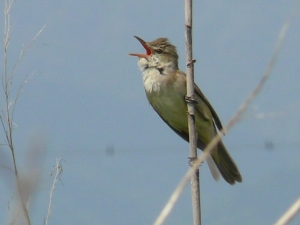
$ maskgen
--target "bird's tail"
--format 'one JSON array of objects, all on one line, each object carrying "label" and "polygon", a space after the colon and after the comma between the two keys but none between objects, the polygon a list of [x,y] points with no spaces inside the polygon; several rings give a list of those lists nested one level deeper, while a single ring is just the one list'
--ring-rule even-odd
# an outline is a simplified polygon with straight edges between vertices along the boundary
[{"label": "bird's tail", "polygon": [[217,149],[213,150],[212,154],[211,155],[220,172],[222,176],[228,183],[232,185],[236,182],[242,182],[242,177],[235,163],[229,154],[224,145],[222,142],[219,142],[218,146],[217,144]]}]

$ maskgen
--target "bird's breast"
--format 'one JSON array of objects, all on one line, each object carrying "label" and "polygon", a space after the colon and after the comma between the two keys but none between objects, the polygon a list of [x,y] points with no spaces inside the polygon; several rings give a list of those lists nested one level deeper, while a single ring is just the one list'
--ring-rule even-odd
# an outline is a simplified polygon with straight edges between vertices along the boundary
[{"label": "bird's breast", "polygon": [[176,129],[180,130],[184,127],[187,127],[187,118],[186,114],[187,108],[184,98],[186,91],[185,83],[177,77],[176,73],[167,75],[161,74],[158,70],[150,68],[144,71],[143,75],[144,85],[147,97],[149,102],[157,113],[166,121],[172,126]]}]

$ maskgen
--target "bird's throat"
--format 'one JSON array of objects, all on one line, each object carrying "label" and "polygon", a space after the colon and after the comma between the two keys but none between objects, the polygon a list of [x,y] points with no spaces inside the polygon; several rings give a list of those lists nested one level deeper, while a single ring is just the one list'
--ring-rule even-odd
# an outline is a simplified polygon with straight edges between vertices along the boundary
[{"label": "bird's throat", "polygon": [[143,79],[145,91],[148,93],[156,92],[160,92],[162,88],[166,85],[166,76],[161,73],[161,71],[156,68],[150,67],[143,71]]}]

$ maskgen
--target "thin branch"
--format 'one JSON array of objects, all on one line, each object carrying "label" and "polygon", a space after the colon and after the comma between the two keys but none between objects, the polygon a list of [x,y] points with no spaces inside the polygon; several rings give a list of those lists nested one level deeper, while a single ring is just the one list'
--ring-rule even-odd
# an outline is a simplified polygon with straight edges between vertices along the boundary
[{"label": "thin branch", "polygon": [[[10,102],[14,105],[13,106],[11,110],[11,121],[13,121],[14,117],[14,113],[16,104],[22,92],[22,89],[23,87],[32,76],[34,76],[35,73],[32,73],[32,74],[22,81],[22,83],[20,84],[17,92],[16,95],[14,102]],[[15,124],[12,124],[12,128],[13,130],[13,125]]]},{"label": "thin branch", "polygon": [[[61,163],[62,158],[58,158],[60,159],[56,160],[56,164],[53,170],[57,171],[56,172],[52,186],[51,190],[50,191],[50,198],[48,208],[47,216],[46,216],[44,224],[47,225],[48,225],[49,218],[51,214],[52,208],[52,201],[54,192],[56,185],[56,184],[60,179],[61,173],[62,175],[63,169]],[[51,174],[52,176],[52,171]]]},{"label": "thin branch", "polygon": [[297,10],[293,10],[290,16],[285,22],[282,27],[277,40],[274,51],[269,62],[265,71],[259,82],[252,92],[234,115],[229,121],[228,123],[221,132],[221,134],[217,135],[208,145],[194,164],[192,168],[189,169],[176,188],[159,216],[154,223],[154,225],[162,225],[166,219],[169,215],[179,198],[188,182],[195,171],[202,162],[207,158],[214,147],[221,140],[223,136],[223,132],[231,129],[233,125],[235,125],[240,119],[243,113],[246,111],[250,104],[259,93],[262,89],[264,85],[269,77],[272,70],[275,64],[284,41],[288,29],[290,25],[292,20],[296,14]]},{"label": "thin branch", "polygon": [[21,83],[14,100],[10,102],[10,89],[12,85],[12,80],[16,69],[25,54],[31,47],[41,33],[45,29],[45,24],[29,43],[21,52],[19,56],[10,73],[8,71],[8,48],[10,40],[10,34],[11,30],[10,21],[11,10],[14,2],[14,0],[5,0],[4,9],[4,63],[2,81],[2,85],[4,93],[5,101],[5,111],[2,110],[0,116],[1,124],[5,133],[7,144],[10,150],[13,162],[14,170],[14,176],[16,181],[18,197],[19,197],[23,213],[27,224],[31,225],[28,210],[28,198],[24,198],[22,191],[22,182],[19,176],[15,154],[13,136],[13,127],[14,125],[13,118],[15,106],[21,92],[22,87],[26,83],[27,79],[26,79]]},{"label": "thin branch", "polygon": [[[185,0],[185,28],[186,50],[186,57],[187,69],[186,67],[187,93],[186,99],[188,114],[187,112],[188,121],[188,125],[190,148],[190,164],[193,164],[194,159],[197,159],[197,137],[195,121],[195,115],[194,84],[194,64],[196,60],[193,59],[192,48],[192,0]],[[191,178],[191,189],[192,201],[193,215],[194,225],[201,225],[201,217],[200,194],[200,188],[199,167],[194,172],[193,176]]]},{"label": "thin branch", "polygon": [[274,225],[285,225],[289,223],[300,211],[300,197],[288,210],[284,213]]},{"label": "thin branch", "polygon": [[35,42],[46,26],[45,24],[38,32],[25,48],[24,47],[20,54],[18,59],[14,65],[11,71],[9,77],[8,75],[8,80],[12,80],[13,76],[14,76],[15,70],[16,69],[18,65],[21,61],[24,55],[32,46]]}]

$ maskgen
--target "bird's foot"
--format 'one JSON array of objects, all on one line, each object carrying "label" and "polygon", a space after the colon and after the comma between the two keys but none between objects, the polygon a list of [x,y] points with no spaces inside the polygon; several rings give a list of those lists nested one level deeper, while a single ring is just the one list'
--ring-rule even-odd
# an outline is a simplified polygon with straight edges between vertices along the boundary
[{"label": "bird's foot", "polygon": [[188,68],[189,67],[195,63],[196,61],[196,59],[192,59],[189,63],[187,63]]},{"label": "bird's foot", "polygon": [[185,101],[188,103],[197,104],[198,102],[192,97],[194,96],[189,96],[185,95]]},{"label": "bird's foot", "polygon": [[[195,165],[198,160],[198,158],[196,157],[188,157],[189,161],[189,166],[192,167]],[[203,162],[202,162],[198,165],[201,166]]]}]

